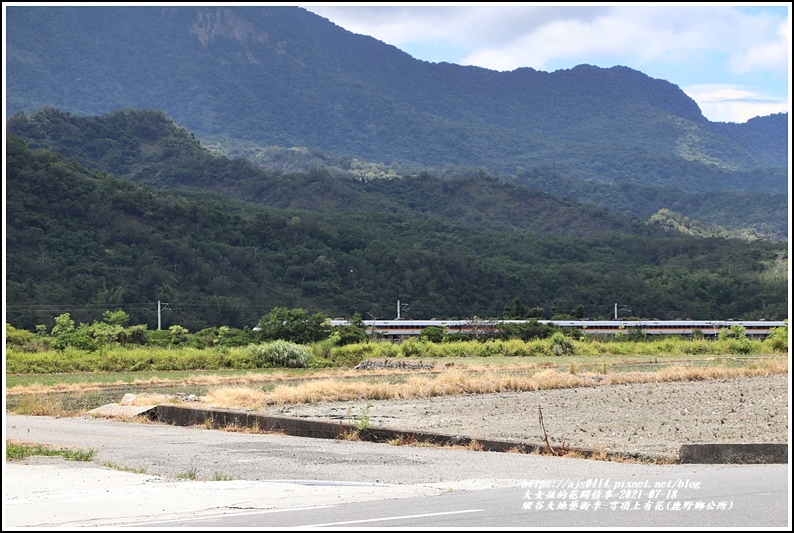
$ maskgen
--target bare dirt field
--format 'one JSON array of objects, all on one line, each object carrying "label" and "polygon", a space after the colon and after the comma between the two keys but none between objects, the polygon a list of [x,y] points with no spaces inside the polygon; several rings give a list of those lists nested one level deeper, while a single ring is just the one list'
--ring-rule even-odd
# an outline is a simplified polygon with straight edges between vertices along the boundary
[{"label": "bare dirt field", "polygon": [[514,440],[544,446],[547,437],[551,446],[657,458],[677,459],[680,445],[691,443],[787,443],[789,436],[789,378],[787,373],[767,376],[691,381],[675,381],[593,386],[526,392],[463,395],[391,400],[364,400],[276,406],[259,411],[271,415],[304,417],[308,419],[357,422],[368,416],[369,426],[432,432],[484,439]]}]

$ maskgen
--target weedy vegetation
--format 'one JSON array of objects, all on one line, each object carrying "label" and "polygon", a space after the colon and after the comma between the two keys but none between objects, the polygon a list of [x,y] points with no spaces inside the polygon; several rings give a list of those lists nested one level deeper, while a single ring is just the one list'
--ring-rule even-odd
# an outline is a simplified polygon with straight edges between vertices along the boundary
[{"label": "weedy vegetation", "polygon": [[86,450],[63,448],[57,448],[36,444],[29,444],[10,440],[6,440],[6,459],[22,459],[33,456],[59,456],[72,461],[92,461],[97,451],[91,449]]}]

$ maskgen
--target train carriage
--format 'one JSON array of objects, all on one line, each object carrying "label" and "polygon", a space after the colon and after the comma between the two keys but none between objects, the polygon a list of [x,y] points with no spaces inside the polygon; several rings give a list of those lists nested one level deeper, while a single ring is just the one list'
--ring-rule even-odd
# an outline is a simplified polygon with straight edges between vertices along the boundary
[{"label": "train carriage", "polygon": [[[636,330],[647,336],[684,336],[689,337],[698,332],[706,338],[716,338],[722,330],[737,325],[743,327],[747,337],[763,339],[768,336],[773,328],[785,326],[785,321],[748,321],[736,320],[716,321],[678,320],[670,321],[648,320],[631,321],[609,320],[537,320],[541,324],[554,324],[562,328],[576,329],[583,335],[615,336],[620,333],[627,334]],[[526,320],[412,320],[401,319],[397,320],[365,320],[363,323],[368,333],[387,339],[396,340],[420,336],[427,327],[444,327],[449,334],[480,335],[495,332],[504,324],[517,324],[530,322]],[[331,321],[332,325],[339,326],[349,325],[348,320],[336,319]]]}]

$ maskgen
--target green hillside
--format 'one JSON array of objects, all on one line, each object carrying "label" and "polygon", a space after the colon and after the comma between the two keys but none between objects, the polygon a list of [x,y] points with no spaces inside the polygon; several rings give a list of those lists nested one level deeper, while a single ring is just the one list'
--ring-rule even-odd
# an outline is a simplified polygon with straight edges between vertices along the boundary
[{"label": "green hillside", "polygon": [[[448,181],[429,175],[390,180],[367,181],[336,178],[321,170],[306,174],[266,172],[245,161],[213,156],[159,112],[144,112],[137,118],[160,128],[136,129],[135,120],[115,132],[126,139],[148,139],[125,164],[146,186],[74,162],[48,150],[28,148],[23,139],[9,133],[7,145],[7,319],[13,326],[32,329],[67,311],[78,321],[97,320],[106,309],[124,309],[134,322],[154,325],[156,300],[170,302],[168,321],[194,330],[221,324],[239,327],[251,325],[275,306],[300,307],[334,316],[373,315],[390,318],[396,299],[409,304],[412,318],[497,316],[517,298],[544,311],[545,316],[609,316],[614,302],[630,302],[636,315],[661,318],[784,318],[787,311],[786,278],[779,275],[779,263],[787,248],[781,244],[672,236],[640,222],[482,177]],[[176,162],[200,158],[204,160],[185,171]],[[101,140],[85,138],[77,153]],[[136,114],[112,115],[123,122]]]},{"label": "green hillside", "polygon": [[[786,240],[788,228],[786,195],[738,191],[685,192],[681,189],[625,183],[614,184],[578,179],[544,165],[512,176],[479,168],[450,165],[440,169],[376,165],[348,157],[330,156],[319,151],[252,148],[235,152],[229,164],[205,147],[194,136],[161,111],[125,110],[101,116],[75,116],[50,107],[31,114],[19,112],[8,119],[7,128],[27,140],[30,147],[56,151],[94,170],[103,170],[118,176],[158,188],[179,187],[205,192],[210,189],[281,208],[357,210],[360,205],[376,205],[390,198],[426,213],[442,213],[457,223],[499,230],[530,228],[534,232],[583,234],[605,229],[616,230],[628,219],[606,214],[603,207],[645,219],[662,209],[671,210],[707,224],[721,226],[733,234],[773,240]],[[569,198],[593,205],[586,208],[552,195],[561,190]],[[600,220],[598,224],[574,222],[584,213]],[[437,180],[423,182],[431,176],[447,181],[469,180],[470,183],[442,184]],[[322,190],[311,184],[313,176],[323,175]],[[750,181],[757,182],[753,171],[735,173]],[[276,168],[263,174],[256,166]],[[374,194],[365,199],[360,198],[366,190]],[[738,201],[744,208],[734,209]],[[498,186],[494,181],[513,186]],[[383,204],[381,210],[394,208]]]}]

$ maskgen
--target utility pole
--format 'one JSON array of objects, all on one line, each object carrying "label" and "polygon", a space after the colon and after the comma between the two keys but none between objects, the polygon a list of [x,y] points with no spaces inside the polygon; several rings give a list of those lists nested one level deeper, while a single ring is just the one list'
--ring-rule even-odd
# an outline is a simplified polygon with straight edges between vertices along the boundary
[{"label": "utility pole", "polygon": [[401,311],[406,309],[410,306],[407,304],[402,304],[401,306],[400,300],[397,300],[397,320],[400,320],[401,315]]},{"label": "utility pole", "polygon": [[171,310],[166,307],[170,304],[166,303],[162,303],[159,299],[157,303],[158,304],[157,313],[157,322],[158,320],[157,330],[160,331],[161,329],[161,311],[164,310]]},{"label": "utility pole", "polygon": [[371,335],[374,340],[375,334],[375,330],[377,317],[371,312],[368,312],[368,314],[372,319],[372,330]]},{"label": "utility pole", "polygon": [[[614,316],[615,320],[618,320],[618,307],[619,307],[617,303],[615,303],[614,306]],[[625,305],[621,305],[620,307],[622,311],[626,312],[627,311],[633,311],[630,309]]]}]

